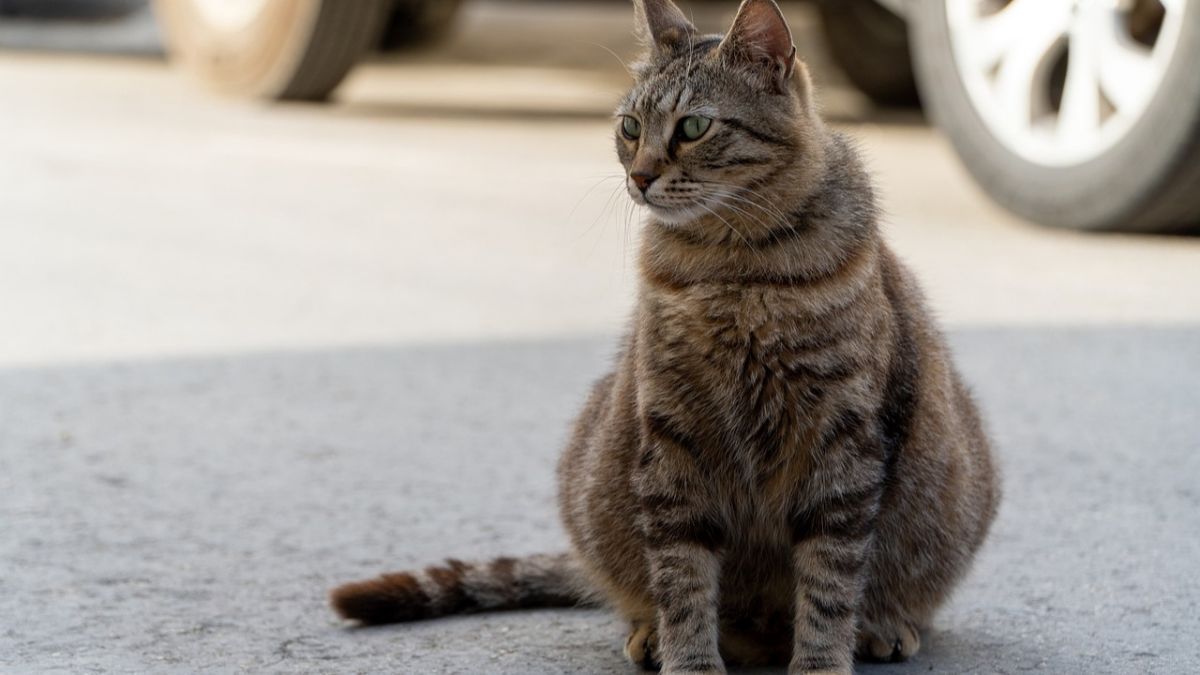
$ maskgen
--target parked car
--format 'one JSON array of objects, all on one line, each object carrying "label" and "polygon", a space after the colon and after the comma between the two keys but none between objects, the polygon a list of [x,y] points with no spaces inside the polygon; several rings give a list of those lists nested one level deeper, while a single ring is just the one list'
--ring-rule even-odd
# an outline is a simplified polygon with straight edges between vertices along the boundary
[{"label": "parked car", "polygon": [[240,95],[279,100],[321,100],[328,96],[355,64],[374,48],[390,49],[434,39],[450,25],[460,0],[155,0],[154,5],[171,57],[220,89]]},{"label": "parked car", "polygon": [[[968,170],[992,197],[1018,214],[1047,225],[1087,230],[1163,231],[1200,225],[1200,0],[817,0],[833,55],[855,84],[876,101],[887,104],[922,102],[933,121],[947,134]],[[277,99],[324,99],[368,49],[432,39],[449,25],[459,0],[155,0],[172,55],[220,87],[246,95]]]}]

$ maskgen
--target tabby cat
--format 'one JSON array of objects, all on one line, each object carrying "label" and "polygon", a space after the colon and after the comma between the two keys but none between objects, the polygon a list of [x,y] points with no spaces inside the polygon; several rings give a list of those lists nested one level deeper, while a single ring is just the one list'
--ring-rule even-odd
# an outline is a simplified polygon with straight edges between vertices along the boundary
[{"label": "tabby cat", "polygon": [[572,544],[570,553],[438,566],[347,585],[333,591],[332,603],[341,616],[371,624],[421,619],[460,612],[605,601],[630,621],[625,653],[635,664],[669,673],[720,673],[726,664],[789,663],[789,673],[851,673],[855,657],[896,661],[917,653],[921,630],[967,569],[996,515],[999,482],[979,415],[911,276],[881,239],[870,181],[851,144],[820,121],[807,68],[796,59],[789,28],[773,0],[745,0],[727,36],[701,36],[671,0],[636,0],[636,15],[649,51],[616,115],[616,143],[632,198],[649,210],[640,250],[640,287],[631,334],[625,339],[614,372],[596,383],[558,467],[562,516]]}]

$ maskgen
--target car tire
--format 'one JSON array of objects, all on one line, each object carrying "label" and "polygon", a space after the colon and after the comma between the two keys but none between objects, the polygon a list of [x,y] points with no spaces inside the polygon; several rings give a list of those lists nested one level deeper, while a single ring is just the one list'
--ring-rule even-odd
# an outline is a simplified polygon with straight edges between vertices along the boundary
[{"label": "car tire", "polygon": [[[1036,99],[1050,102],[1054,133],[1041,145],[1004,130],[1024,127],[997,123],[996,110],[982,105],[981,88],[970,89],[967,61],[961,35],[957,53],[947,4],[965,0],[920,0],[910,4],[909,19],[918,82],[927,112],[950,140],[967,169],[994,200],[1030,220],[1050,226],[1099,231],[1162,232],[1194,229],[1200,221],[1200,83],[1195,66],[1200,63],[1200,2],[1195,0],[1175,2],[1172,48],[1157,62],[1156,79],[1124,79],[1120,82],[1158,82],[1157,87],[1144,86],[1138,113],[1118,117],[1108,111],[1108,120],[1117,120],[1122,131],[1105,136],[1105,105],[1119,88],[1115,84],[1106,89],[1102,58],[1088,72],[1095,72],[1100,112],[1086,119],[1099,120],[1093,145],[1055,141],[1053,134],[1090,125],[1058,124],[1065,113],[1070,57],[1062,61],[1062,79],[1057,91]],[[1096,44],[1095,38],[1076,37],[1083,33],[1067,33],[1065,50],[1078,43]],[[1167,33],[1163,23],[1149,47],[1153,52]],[[1020,116],[1033,115],[1026,106],[1016,106]],[[1024,22],[1021,29],[1028,32],[1036,22]],[[1055,95],[1061,97],[1054,110]]]},{"label": "car tire", "polygon": [[156,0],[155,6],[170,57],[218,89],[237,95],[275,100],[324,100],[366,52],[377,44],[388,19],[391,1],[385,0]]},{"label": "car tire", "polygon": [[905,21],[874,0],[824,0],[818,4],[824,34],[834,61],[857,88],[878,104],[888,106],[915,106],[919,102],[908,41],[909,35]]}]

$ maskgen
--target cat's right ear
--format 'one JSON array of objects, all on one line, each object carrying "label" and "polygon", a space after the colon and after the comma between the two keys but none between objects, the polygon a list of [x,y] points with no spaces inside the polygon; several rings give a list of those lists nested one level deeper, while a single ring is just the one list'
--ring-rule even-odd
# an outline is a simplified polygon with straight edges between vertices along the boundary
[{"label": "cat's right ear", "polygon": [[636,24],[635,30],[640,41],[648,47],[656,51],[673,51],[683,48],[692,41],[697,32],[694,26],[671,0],[634,0]]}]

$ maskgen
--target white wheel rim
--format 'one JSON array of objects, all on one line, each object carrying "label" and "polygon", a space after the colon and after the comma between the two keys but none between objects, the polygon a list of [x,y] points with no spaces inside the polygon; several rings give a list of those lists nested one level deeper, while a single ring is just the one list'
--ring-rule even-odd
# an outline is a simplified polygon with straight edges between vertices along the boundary
[{"label": "white wheel rim", "polygon": [[230,32],[236,32],[249,26],[271,0],[191,0],[205,22],[215,29]]},{"label": "white wheel rim", "polygon": [[[1128,27],[1127,14],[1134,0],[972,0],[945,0],[952,47],[958,71],[974,108],[994,136],[1015,154],[1038,165],[1073,166],[1097,157],[1119,142],[1144,114],[1174,56],[1188,0],[1158,0],[1164,11],[1161,26],[1151,47],[1135,40]],[[1069,52],[1061,99],[1056,108],[1052,103],[1052,66],[1066,47]]]}]

